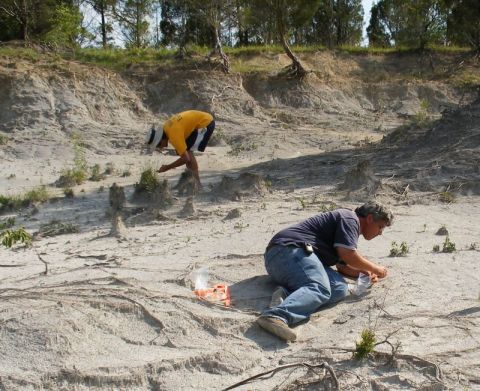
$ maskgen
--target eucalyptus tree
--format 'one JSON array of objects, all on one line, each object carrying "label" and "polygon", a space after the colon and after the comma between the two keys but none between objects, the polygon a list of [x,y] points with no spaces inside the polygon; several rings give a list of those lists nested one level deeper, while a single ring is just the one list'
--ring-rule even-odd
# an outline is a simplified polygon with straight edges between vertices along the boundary
[{"label": "eucalyptus tree", "polygon": [[469,46],[480,52],[480,5],[479,0],[451,0],[447,2],[451,7],[451,12],[448,18],[447,25],[447,37],[453,44]]},{"label": "eucalyptus tree", "polygon": [[107,21],[108,17],[112,15],[111,14],[118,0],[84,0],[84,2],[92,7],[95,12],[99,15],[100,19],[100,26],[99,26],[101,38],[102,46],[103,48],[107,48],[111,39],[109,36],[113,31],[113,27],[111,23]]},{"label": "eucalyptus tree", "polygon": [[125,40],[125,46],[128,47],[142,48],[148,46],[150,39],[149,23],[148,19],[151,15],[153,0],[118,0],[116,4],[113,8],[113,15],[122,27],[121,32]]},{"label": "eucalyptus tree", "polygon": [[429,44],[440,44],[445,43],[446,39],[447,20],[449,12],[449,8],[444,0],[418,0],[414,1],[394,0],[380,0],[372,10],[372,14],[368,30],[373,42],[389,42],[397,46],[405,45],[409,47],[423,49]]},{"label": "eucalyptus tree", "polygon": [[248,2],[250,7],[254,10],[251,14],[251,23],[255,24],[272,23],[277,36],[277,40],[282,46],[285,52],[292,62],[291,67],[291,74],[300,77],[305,76],[307,72],[296,55],[292,52],[289,42],[291,41],[294,31],[310,21],[320,5],[321,0],[299,0],[295,1],[281,0],[250,0]]}]

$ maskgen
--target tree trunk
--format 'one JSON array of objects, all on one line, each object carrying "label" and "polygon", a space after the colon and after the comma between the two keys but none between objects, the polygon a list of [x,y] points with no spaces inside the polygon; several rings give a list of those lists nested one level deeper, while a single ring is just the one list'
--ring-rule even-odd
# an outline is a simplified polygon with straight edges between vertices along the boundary
[{"label": "tree trunk", "polygon": [[223,51],[222,45],[219,37],[218,30],[215,26],[214,28],[215,44],[215,49],[219,54],[222,59],[222,69],[224,73],[228,74],[230,66],[228,57]]},{"label": "tree trunk", "polygon": [[102,42],[102,46],[105,50],[107,47],[107,33],[105,15],[105,11],[104,2],[102,2],[101,5],[100,9],[101,21],[101,26]]},{"label": "tree trunk", "polygon": [[299,60],[291,50],[287,42],[286,37],[286,28],[284,23],[282,11],[281,7],[277,7],[277,27],[280,41],[283,48],[288,57],[292,60],[291,69],[291,75],[301,78],[305,77],[307,73],[308,73]]}]

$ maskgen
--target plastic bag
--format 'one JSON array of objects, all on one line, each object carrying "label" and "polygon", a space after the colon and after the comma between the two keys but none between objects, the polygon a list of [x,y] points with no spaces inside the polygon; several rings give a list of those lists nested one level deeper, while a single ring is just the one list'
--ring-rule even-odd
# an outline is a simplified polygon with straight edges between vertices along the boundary
[{"label": "plastic bag", "polygon": [[368,288],[372,285],[371,279],[370,278],[368,274],[360,273],[357,280],[355,285],[352,290],[352,294],[356,296],[360,296],[366,293]]},{"label": "plastic bag", "polygon": [[192,272],[192,281],[194,282],[195,290],[205,289],[208,287],[208,283],[209,277],[208,267],[205,266],[198,269]]}]

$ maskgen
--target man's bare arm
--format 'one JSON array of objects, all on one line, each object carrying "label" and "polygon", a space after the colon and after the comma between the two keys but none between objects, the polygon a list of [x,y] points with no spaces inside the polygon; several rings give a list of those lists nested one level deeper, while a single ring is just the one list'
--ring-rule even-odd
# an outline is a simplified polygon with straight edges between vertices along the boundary
[{"label": "man's bare arm", "polygon": [[387,270],[385,267],[378,265],[364,257],[356,250],[347,249],[342,247],[337,247],[336,249],[339,256],[347,265],[357,270],[370,272],[376,275],[381,278],[385,278],[387,274]]}]

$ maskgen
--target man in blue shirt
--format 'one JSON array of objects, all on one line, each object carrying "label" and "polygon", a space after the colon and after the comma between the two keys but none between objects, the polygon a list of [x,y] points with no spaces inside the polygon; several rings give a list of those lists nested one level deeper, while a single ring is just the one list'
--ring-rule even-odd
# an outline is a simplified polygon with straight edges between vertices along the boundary
[{"label": "man in blue shirt", "polygon": [[[262,328],[287,341],[296,341],[296,332],[289,327],[307,319],[322,306],[328,303],[335,303],[348,295],[348,285],[342,275],[357,277],[360,272],[368,274],[373,282],[387,276],[387,269],[363,257],[357,250],[357,244],[360,233],[368,241],[382,234],[384,227],[392,225],[393,215],[387,208],[376,202],[369,202],[353,210],[339,209],[316,215],[277,233],[270,241],[265,252],[265,266],[268,273],[280,287],[284,300],[279,304],[264,311],[257,321]],[[337,271],[333,270],[330,266],[336,266]]]}]

